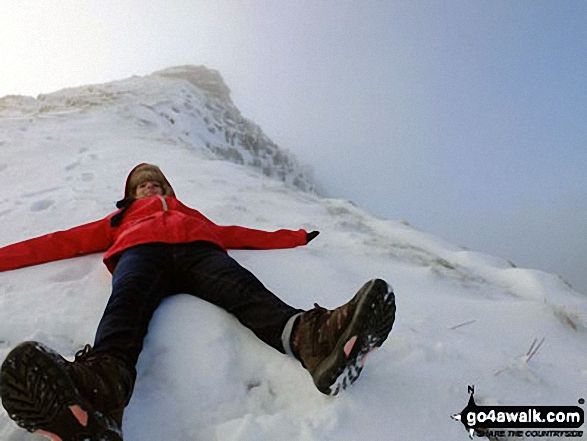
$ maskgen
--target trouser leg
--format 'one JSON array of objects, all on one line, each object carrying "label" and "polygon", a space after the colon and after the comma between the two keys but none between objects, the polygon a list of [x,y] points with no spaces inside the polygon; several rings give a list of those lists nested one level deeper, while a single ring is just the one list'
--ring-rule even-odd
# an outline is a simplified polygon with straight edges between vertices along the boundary
[{"label": "trouser leg", "polygon": [[245,326],[264,342],[281,352],[285,352],[282,340],[284,329],[291,318],[300,312],[280,299],[271,292],[248,270],[244,268],[230,256],[213,245],[202,243],[193,243],[175,247],[176,262],[180,263],[178,274],[182,274],[180,291],[195,295],[230,312]]},{"label": "trouser leg", "polygon": [[96,352],[109,352],[117,355],[134,366],[143,347],[143,341],[148,329],[149,323],[154,312],[164,297],[170,293],[167,270],[168,256],[168,250],[163,244],[148,244],[134,247],[127,250],[123,253],[114,272],[112,282],[112,293],[98,327],[95,339],[94,348]]}]

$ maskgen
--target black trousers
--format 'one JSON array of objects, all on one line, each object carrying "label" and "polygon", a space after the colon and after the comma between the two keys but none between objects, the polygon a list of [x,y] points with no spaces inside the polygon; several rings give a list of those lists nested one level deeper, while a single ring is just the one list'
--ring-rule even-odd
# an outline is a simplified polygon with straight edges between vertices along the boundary
[{"label": "black trousers", "polygon": [[112,293],[97,330],[94,346],[95,352],[107,351],[118,355],[134,366],[143,347],[143,342],[153,313],[165,297],[180,293],[192,294],[224,309],[232,314],[259,338],[279,351],[284,352],[281,337],[287,321],[301,311],[286,304],[267,289],[252,273],[241,266],[225,252],[215,245],[207,242],[195,242],[186,244],[171,244],[155,243],[136,246],[124,251],[113,274]]}]

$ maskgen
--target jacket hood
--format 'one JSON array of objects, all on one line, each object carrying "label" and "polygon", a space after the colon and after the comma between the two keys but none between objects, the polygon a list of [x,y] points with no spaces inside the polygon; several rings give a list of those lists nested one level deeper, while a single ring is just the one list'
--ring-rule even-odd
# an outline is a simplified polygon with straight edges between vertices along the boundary
[{"label": "jacket hood", "polygon": [[134,198],[136,189],[140,184],[146,181],[156,181],[160,183],[165,196],[170,196],[175,197],[174,191],[171,185],[158,166],[146,163],[141,163],[133,168],[126,179],[124,199]]}]

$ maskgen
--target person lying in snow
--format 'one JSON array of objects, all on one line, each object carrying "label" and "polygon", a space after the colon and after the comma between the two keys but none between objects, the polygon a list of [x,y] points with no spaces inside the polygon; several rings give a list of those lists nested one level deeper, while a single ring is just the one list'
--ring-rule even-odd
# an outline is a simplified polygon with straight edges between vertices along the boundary
[{"label": "person lying in snow", "polygon": [[309,371],[318,390],[326,395],[335,395],[358,378],[367,354],[384,342],[391,330],[395,316],[395,298],[390,286],[380,278],[367,282],[348,303],[331,311],[317,305],[307,312],[288,305],[272,293],[252,274],[227,254],[226,249],[266,249],[289,248],[305,245],[317,236],[318,232],[283,230],[268,232],[236,226],[219,226],[178,200],[168,180],[156,165],[140,164],[129,173],[125,186],[125,198],[117,203],[118,211],[101,220],[0,248],[0,272],[105,250],[104,261],[112,275],[112,292],[97,330],[93,348],[89,344],[77,353],[72,363],[39,342],[24,342],[14,348],[5,359],[0,370],[0,397],[8,415],[21,427],[56,440],[122,440],[122,414],[130,400],[136,376],[135,368],[152,315],[163,299],[176,293],[189,293],[220,307],[231,313],[260,339],[280,352],[292,355]]}]

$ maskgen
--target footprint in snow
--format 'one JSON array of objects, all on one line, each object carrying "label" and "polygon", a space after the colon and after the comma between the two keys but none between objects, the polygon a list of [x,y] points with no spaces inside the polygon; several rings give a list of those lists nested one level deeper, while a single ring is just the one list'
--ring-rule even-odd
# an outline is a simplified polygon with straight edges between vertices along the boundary
[{"label": "footprint in snow", "polygon": [[38,212],[43,211],[49,208],[53,205],[54,205],[55,201],[50,199],[43,199],[45,200],[40,200],[36,201],[31,205],[30,210],[30,211],[34,212]]},{"label": "footprint in snow", "polygon": [[59,190],[64,187],[60,186],[56,186],[58,187],[53,187],[39,190],[25,193],[24,192],[21,196],[24,198],[30,198],[35,197],[49,193]]},{"label": "footprint in snow", "polygon": [[77,161],[70,164],[65,167],[65,169],[66,171],[70,171],[80,166],[81,164],[80,160],[77,160]]}]

